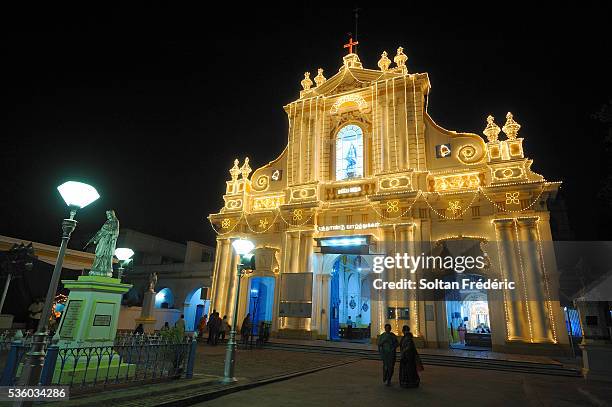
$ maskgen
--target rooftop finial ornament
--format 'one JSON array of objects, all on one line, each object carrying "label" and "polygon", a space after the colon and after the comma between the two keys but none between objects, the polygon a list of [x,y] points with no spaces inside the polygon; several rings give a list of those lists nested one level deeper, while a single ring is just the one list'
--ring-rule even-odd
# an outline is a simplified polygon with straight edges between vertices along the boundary
[{"label": "rooftop finial ornament", "polygon": [[313,83],[311,79],[310,78],[310,72],[305,72],[304,74],[304,78],[301,82],[302,88],[303,86],[304,91],[309,91]]},{"label": "rooftop finial ornament", "polygon": [[509,140],[514,140],[516,139],[521,126],[521,125],[516,122],[513,118],[512,112],[508,112],[506,116],[506,122],[502,129],[504,133],[505,133]]},{"label": "rooftop finial ornament", "polygon": [[239,165],[239,160],[237,159],[234,160],[234,165],[229,171],[233,182],[237,181],[238,177],[240,173],[241,172],[238,163]]},{"label": "rooftop finial ornament", "polygon": [[380,70],[384,72],[387,71],[391,63],[391,61],[388,57],[388,55],[386,51],[382,51],[384,52],[381,55],[381,57],[378,62],[378,66]]},{"label": "rooftop finial ornament", "polygon": [[491,114],[487,118],[487,125],[485,129],[484,128],[483,133],[487,138],[489,142],[495,142],[498,140],[498,136],[500,132],[501,131],[499,126],[494,122],[494,118]]},{"label": "rooftop finial ornament", "polygon": [[321,85],[326,82],[326,79],[323,74],[323,70],[322,68],[318,68],[317,72],[317,76],[314,79],[315,82],[317,87]]},{"label": "rooftop finial ornament", "polygon": [[404,53],[403,51],[403,47],[399,46],[397,50],[397,54],[394,58],[394,61],[397,66],[397,67],[402,69],[402,71],[406,71],[407,69],[405,65],[406,62],[408,58]]},{"label": "rooftop finial ornament", "polygon": [[248,177],[252,170],[250,166],[249,165],[249,159],[247,156],[243,165],[240,169],[242,176],[243,179],[247,181]]}]

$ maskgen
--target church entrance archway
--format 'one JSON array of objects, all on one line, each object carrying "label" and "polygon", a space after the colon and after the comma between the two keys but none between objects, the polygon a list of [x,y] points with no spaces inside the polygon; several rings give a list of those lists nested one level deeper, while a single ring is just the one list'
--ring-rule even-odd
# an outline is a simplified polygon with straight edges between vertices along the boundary
[{"label": "church entrance archway", "polygon": [[[489,350],[492,346],[491,337],[491,325],[487,291],[474,289],[455,289],[446,291],[445,297],[449,343],[451,348],[460,349]],[[468,279],[475,282],[482,278],[482,276],[473,274],[461,274],[463,275],[448,276],[443,279],[448,282],[458,281],[460,285],[463,279]]]},{"label": "church entrance archway", "polygon": [[371,305],[370,284],[369,279],[370,267],[364,256],[345,254],[337,257],[332,266],[330,274],[330,301],[329,336],[331,340],[368,341],[370,337],[371,323],[370,311]]},{"label": "church entrance archway", "polygon": [[259,276],[250,278],[249,280],[248,301],[249,299],[248,311],[251,315],[251,319],[253,327],[253,334],[258,336],[261,323],[271,324],[272,318],[274,299],[274,291],[275,277]]}]

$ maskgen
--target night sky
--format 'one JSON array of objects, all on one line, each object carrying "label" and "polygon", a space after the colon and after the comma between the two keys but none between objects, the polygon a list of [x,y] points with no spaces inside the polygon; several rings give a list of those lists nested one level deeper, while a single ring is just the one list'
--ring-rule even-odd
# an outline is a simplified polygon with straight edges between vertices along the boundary
[{"label": "night sky", "polygon": [[[123,226],[177,241],[195,240],[213,244],[214,235],[205,216],[219,210],[233,158],[249,156],[254,169],[277,157],[287,141],[287,120],[281,106],[297,98],[303,73],[322,67],[329,79],[341,65],[347,33],[354,30],[352,4],[332,9],[316,6],[325,2],[296,2],[295,8],[240,8],[236,2],[230,9],[193,8],[151,9],[149,5],[134,9],[28,8],[3,11],[1,41],[3,96],[2,122],[0,234],[59,245],[60,221],[68,212],[55,187],[70,178],[94,184],[103,198],[78,213],[78,233],[88,236],[104,222],[104,209],[114,208]],[[520,124],[526,155],[535,160],[532,168],[550,180],[562,180],[572,228],[579,239],[612,239],[610,209],[596,196],[608,167],[602,141],[606,129],[590,116],[612,98],[610,75],[612,68],[607,17],[603,9],[564,9],[559,5],[541,12],[507,3],[505,9],[470,10],[465,8],[385,9],[361,5],[358,33],[358,53],[365,67],[374,69],[381,52],[387,49],[392,59],[398,46],[404,46],[410,72],[428,72],[432,86],[428,113],[446,129],[482,133],[487,115],[492,113],[501,127],[509,110]]]}]

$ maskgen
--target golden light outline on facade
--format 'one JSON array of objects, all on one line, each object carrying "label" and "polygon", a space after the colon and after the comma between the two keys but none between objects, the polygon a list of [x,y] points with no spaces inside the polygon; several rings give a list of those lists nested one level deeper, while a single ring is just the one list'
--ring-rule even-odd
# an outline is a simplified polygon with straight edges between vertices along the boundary
[{"label": "golden light outline on facade", "polygon": [[473,189],[481,186],[481,172],[472,172],[468,173],[438,176],[433,176],[433,190],[438,192],[449,191],[454,191],[464,189]]},{"label": "golden light outline on facade", "polygon": [[224,229],[229,229],[231,225],[231,223],[230,219],[226,218],[224,218],[221,223],[221,227]]},{"label": "golden light outline on facade", "polygon": [[270,179],[271,178],[267,175],[261,175],[257,177],[257,179],[252,184],[253,190],[259,192],[263,192],[269,189]]},{"label": "golden light outline on facade", "polygon": [[269,223],[268,219],[266,218],[264,218],[259,220],[259,228],[264,229],[266,229]]},{"label": "golden light outline on facade", "polygon": [[391,201],[387,201],[386,204],[386,212],[390,213],[399,211],[399,200],[393,200]]},{"label": "golden light outline on facade", "polygon": [[543,251],[542,246],[542,242],[539,227],[539,216],[536,221],[536,230],[538,245],[538,255],[544,278],[547,300],[546,302],[552,329],[554,344],[558,343],[554,313],[552,309],[552,304],[549,283],[548,275],[546,270]]},{"label": "golden light outline on facade", "polygon": [[461,212],[462,207],[461,206],[461,202],[458,200],[453,200],[448,202],[448,206],[447,210],[448,210],[454,215],[455,215],[460,212]]},{"label": "golden light outline on facade", "polygon": [[524,299],[523,301],[526,312],[528,323],[529,330],[530,342],[534,343],[532,323],[531,318],[527,292],[526,279],[524,267],[524,263],[520,247],[520,239],[518,229],[518,218],[514,218],[513,223],[513,228],[515,233],[516,241],[516,250],[518,254],[519,262],[520,269],[523,289]]},{"label": "golden light outline on facade", "polygon": [[[492,219],[491,223],[494,229],[497,245],[498,252],[498,256],[501,277],[508,279],[510,275],[507,275],[508,271],[506,269],[506,275],[504,275],[503,261],[502,258],[503,254],[501,244],[501,238],[498,229],[494,223]],[[508,308],[508,300],[506,290],[502,290],[503,301],[505,318],[506,326],[506,340],[510,340],[510,320]]]},{"label": "golden light outline on facade", "polygon": [[379,180],[379,188],[383,190],[397,189],[402,188],[409,187],[411,184],[411,179],[407,176],[399,176],[393,177],[383,178]]},{"label": "golden light outline on facade", "polygon": [[389,217],[383,215],[372,202],[370,202],[370,206],[374,211],[381,219],[388,220],[392,220],[404,217],[404,216],[412,210],[412,208],[419,198],[421,193],[420,191],[419,191],[412,202],[406,210],[402,213],[397,216]]},{"label": "golden light outline on facade", "polygon": [[297,208],[299,209],[294,209],[292,212],[292,219],[295,220],[302,220],[303,218],[303,209]]},{"label": "golden light outline on facade", "polygon": [[477,151],[476,147],[470,144],[468,144],[459,148],[457,152],[457,157],[459,160],[461,162],[468,165],[478,164],[481,160],[478,158]]},{"label": "golden light outline on facade", "polygon": [[225,208],[229,210],[239,210],[242,208],[243,202],[242,198],[228,198],[225,205]]},{"label": "golden light outline on facade", "polygon": [[344,105],[353,103],[357,105],[358,109],[362,112],[368,109],[368,105],[364,98],[358,94],[348,94],[342,96],[337,99],[330,109],[330,114],[337,114],[340,108]]},{"label": "golden light outline on facade", "polygon": [[[250,224],[246,215],[245,213],[244,218],[247,228],[252,232],[258,234],[262,234],[268,232],[275,223],[279,216],[280,212],[281,211],[278,211],[271,222],[270,222],[264,230],[255,230]],[[260,225],[258,226],[261,226],[261,222]]]},{"label": "golden light outline on facade", "polygon": [[492,174],[494,180],[502,180],[515,179],[520,178],[524,176],[524,169],[519,166],[509,166],[511,167],[497,168],[493,169]]},{"label": "golden light outline on facade", "polygon": [[276,209],[284,203],[284,195],[268,195],[266,196],[257,196],[253,198],[253,211],[261,211],[265,210]]},{"label": "golden light outline on facade", "polygon": [[518,191],[515,191],[511,192],[506,192],[505,195],[506,198],[505,203],[508,204],[520,204],[519,197],[519,193]]}]

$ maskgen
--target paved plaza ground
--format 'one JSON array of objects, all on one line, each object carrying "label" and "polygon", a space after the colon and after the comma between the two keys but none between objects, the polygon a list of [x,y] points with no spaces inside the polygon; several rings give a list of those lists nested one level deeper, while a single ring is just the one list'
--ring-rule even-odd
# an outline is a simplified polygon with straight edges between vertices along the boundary
[{"label": "paved plaza ground", "polygon": [[[403,406],[442,406],[449,407],[472,406],[605,406],[612,401],[612,387],[604,383],[588,384],[581,378],[570,378],[450,367],[428,366],[422,376],[421,388],[415,389],[402,389],[397,382],[397,370],[392,388],[384,386],[380,378],[381,370],[380,361],[362,360],[357,362],[232,394],[199,404],[201,406],[330,406],[380,406],[384,405]],[[303,356],[296,353],[295,357],[299,358]]]},{"label": "paved plaza ground", "polygon": [[[76,406],[125,406],[135,407],[159,405],[262,406],[379,406],[383,405],[406,406],[441,406],[448,407],[471,406],[606,406],[612,402],[612,386],[606,383],[587,383],[581,377],[567,377],[492,370],[427,365],[422,375],[422,386],[418,389],[402,389],[397,382],[398,366],[392,387],[384,386],[381,379],[381,362],[339,353],[328,354],[276,349],[239,349],[236,358],[236,376],[240,381],[230,386],[219,383],[224,367],[225,345],[215,347],[199,344],[193,379],[184,379],[161,383],[132,386],[128,388],[93,392],[55,405]],[[195,400],[207,400],[198,404]]]}]

